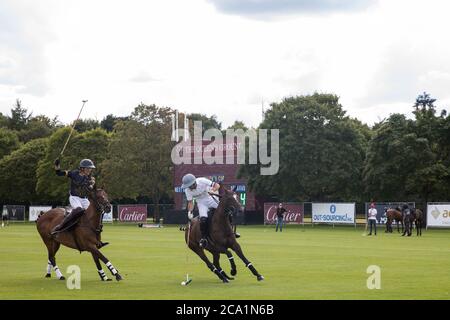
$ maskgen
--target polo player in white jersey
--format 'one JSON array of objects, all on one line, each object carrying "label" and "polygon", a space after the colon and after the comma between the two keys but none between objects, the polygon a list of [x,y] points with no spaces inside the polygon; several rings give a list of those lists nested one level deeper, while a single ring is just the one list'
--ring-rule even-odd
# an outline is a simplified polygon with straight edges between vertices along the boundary
[{"label": "polo player in white jersey", "polygon": [[197,178],[191,174],[186,174],[182,179],[182,188],[183,188],[188,202],[187,206],[188,212],[188,218],[190,221],[193,217],[193,213],[194,205],[193,200],[195,199],[199,211],[201,235],[200,246],[204,249],[207,245],[208,223],[208,210],[211,208],[217,209],[218,205],[218,201],[208,193],[217,193],[220,187],[220,185],[206,178]]}]

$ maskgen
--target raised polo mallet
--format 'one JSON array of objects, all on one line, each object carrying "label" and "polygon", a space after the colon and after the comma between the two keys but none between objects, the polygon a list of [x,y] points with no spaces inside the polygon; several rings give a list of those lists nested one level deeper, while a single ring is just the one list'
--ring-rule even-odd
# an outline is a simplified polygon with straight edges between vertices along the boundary
[{"label": "raised polo mallet", "polygon": [[63,157],[62,156],[73,133],[75,126],[79,119],[82,111],[85,105],[88,101],[89,100],[82,100],[83,103],[77,118],[74,122],[72,126],[71,131],[69,135],[61,152],[59,157]]},{"label": "raised polo mallet", "polygon": [[[189,220],[188,224],[188,228],[187,245],[187,250],[188,250],[186,254],[186,269],[188,266],[188,261],[189,247],[189,243],[191,228],[191,223]],[[192,282],[192,279],[189,278],[189,274],[187,272],[186,277],[186,281],[182,281],[181,284],[183,286],[185,286]]]}]

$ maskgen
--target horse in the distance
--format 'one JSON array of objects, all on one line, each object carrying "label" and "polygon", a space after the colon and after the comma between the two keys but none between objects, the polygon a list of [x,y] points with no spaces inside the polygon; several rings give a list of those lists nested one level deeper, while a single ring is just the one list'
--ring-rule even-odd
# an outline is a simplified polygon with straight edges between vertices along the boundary
[{"label": "horse in the distance", "polygon": [[409,222],[410,224],[410,228],[408,229],[412,230],[412,226],[414,222],[416,228],[417,236],[421,236],[422,234],[422,228],[424,220],[424,215],[422,210],[420,209],[413,208],[411,211],[411,215],[410,216],[409,221],[405,221],[405,223]]},{"label": "horse in the distance", "polygon": [[185,240],[191,250],[195,252],[205,263],[210,270],[217,275],[219,279],[226,283],[234,279],[226,274],[222,269],[219,262],[220,258],[220,254],[226,254],[231,264],[231,275],[235,276],[237,272],[236,266],[233,255],[229,249],[232,249],[244,263],[247,268],[256,276],[258,281],[264,280],[264,276],[260,275],[250,261],[245,257],[239,244],[236,239],[232,226],[230,222],[229,215],[241,209],[241,205],[235,198],[232,192],[221,186],[219,192],[220,201],[218,207],[208,220],[209,227],[208,244],[206,248],[213,256],[212,264],[206,255],[203,248],[200,247],[199,243],[201,236],[199,218],[192,219],[190,227],[186,228],[185,233]]},{"label": "horse in the distance", "polygon": [[415,216],[416,220],[415,221],[417,233],[417,236],[422,236],[422,228],[424,224],[424,214],[422,210],[420,209],[416,209],[415,212]]},{"label": "horse in the distance", "polygon": [[102,189],[98,189],[94,186],[93,190],[89,191],[88,196],[90,202],[89,206],[81,217],[76,223],[62,231],[54,235],[50,235],[54,227],[61,223],[64,217],[65,210],[61,208],[55,208],[45,212],[41,212],[36,222],[38,231],[46,246],[48,251],[48,261],[46,277],[51,277],[52,266],[59,280],[65,279],[58,267],[56,263],[55,255],[59,249],[61,244],[70,248],[75,249],[81,252],[85,251],[90,252],[96,265],[100,277],[102,281],[110,281],[102,269],[100,260],[106,265],[117,281],[122,280],[122,277],[108,259],[101,253],[99,249],[102,245],[100,235],[102,231],[102,217],[104,212],[109,212],[111,208],[106,192]]},{"label": "horse in the distance", "polygon": [[386,232],[393,233],[392,224],[395,220],[397,226],[397,230],[399,234],[400,232],[399,224],[402,228],[402,233],[404,229],[403,220],[403,219],[401,211],[397,209],[389,208],[386,212],[387,221],[386,222]]}]

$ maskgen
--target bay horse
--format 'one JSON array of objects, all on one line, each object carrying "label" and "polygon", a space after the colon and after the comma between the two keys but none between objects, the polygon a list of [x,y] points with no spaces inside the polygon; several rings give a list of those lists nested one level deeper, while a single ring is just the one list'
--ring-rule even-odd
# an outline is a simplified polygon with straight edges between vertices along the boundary
[{"label": "bay horse", "polygon": [[219,266],[220,254],[226,254],[230,262],[231,268],[231,275],[235,276],[237,272],[236,266],[233,255],[229,249],[232,249],[244,263],[247,268],[256,276],[258,281],[264,280],[264,276],[260,275],[250,261],[245,257],[241,248],[236,239],[233,228],[230,222],[229,215],[242,209],[241,205],[236,199],[231,191],[227,190],[222,186],[220,186],[219,195],[211,194],[210,195],[219,197],[220,201],[218,206],[213,214],[209,217],[208,226],[209,231],[208,242],[206,248],[213,256],[213,263],[208,259],[203,248],[198,244],[201,238],[200,223],[198,216],[190,221],[190,227],[186,228],[185,233],[185,241],[190,249],[198,255],[212,272],[216,274],[219,279],[226,283],[234,279],[226,274],[224,270]]},{"label": "bay horse", "polygon": [[40,213],[36,222],[37,229],[48,251],[48,257],[47,272],[45,277],[50,278],[52,268],[53,268],[59,280],[65,280],[65,278],[57,266],[55,256],[61,245],[80,251],[80,253],[84,251],[90,252],[97,268],[101,281],[112,281],[106,275],[101,267],[100,260],[105,264],[117,281],[123,280],[121,276],[117,270],[105,256],[100,252],[101,242],[100,235],[102,231],[102,217],[104,212],[109,212],[111,208],[106,192],[102,189],[98,189],[94,186],[92,190],[88,193],[88,197],[90,204],[81,217],[75,224],[54,235],[51,235],[52,230],[64,220],[65,209],[61,208],[55,208],[48,211]]},{"label": "bay horse", "polygon": [[399,224],[401,224],[402,228],[402,233],[404,229],[403,219],[401,211],[397,210],[398,209],[389,208],[386,212],[387,221],[386,222],[386,232],[392,233],[393,232],[392,227],[392,222],[395,221],[397,226],[397,230],[399,234],[400,233]]}]

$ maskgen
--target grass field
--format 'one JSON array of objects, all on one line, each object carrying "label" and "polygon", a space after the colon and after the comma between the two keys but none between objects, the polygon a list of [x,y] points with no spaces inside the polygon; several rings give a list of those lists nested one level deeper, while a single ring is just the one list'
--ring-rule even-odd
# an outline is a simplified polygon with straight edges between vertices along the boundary
[{"label": "grass field", "polygon": [[[56,258],[58,265],[65,275],[68,265],[78,265],[81,269],[81,290],[68,290],[65,281],[58,281],[52,272],[52,279],[44,278],[47,260],[45,248],[33,224],[14,224],[0,230],[0,300],[7,299],[450,299],[450,230],[425,230],[422,237],[400,237],[397,233],[386,234],[382,231],[375,237],[363,236],[364,228],[320,226],[289,226],[281,233],[275,233],[272,226],[243,226],[238,228],[242,236],[240,242],[245,254],[266,279],[259,283],[237,258],[238,273],[236,279],[228,284],[222,284],[192,252],[188,252],[188,264],[186,264],[186,249],[181,232],[174,225],[158,229],[144,229],[129,225],[108,225],[104,227],[103,239],[112,243],[102,250],[125,278],[122,282],[101,282],[90,254],[81,253],[62,246]],[[365,271],[370,264],[381,267],[381,290],[367,290],[366,281],[369,276]],[[188,270],[193,280],[189,286],[180,286]],[[229,272],[228,260],[223,256],[222,267]]]}]

